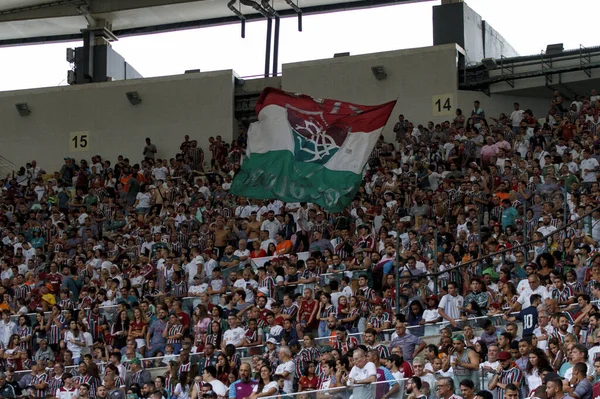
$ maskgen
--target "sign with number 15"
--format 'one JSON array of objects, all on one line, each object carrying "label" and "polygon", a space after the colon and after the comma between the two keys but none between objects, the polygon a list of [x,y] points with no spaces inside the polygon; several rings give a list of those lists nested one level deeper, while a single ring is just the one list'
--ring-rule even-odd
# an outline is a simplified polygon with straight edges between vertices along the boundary
[{"label": "sign with number 15", "polygon": [[70,152],[89,151],[90,149],[90,133],[86,131],[81,132],[70,132],[70,139],[69,144]]}]

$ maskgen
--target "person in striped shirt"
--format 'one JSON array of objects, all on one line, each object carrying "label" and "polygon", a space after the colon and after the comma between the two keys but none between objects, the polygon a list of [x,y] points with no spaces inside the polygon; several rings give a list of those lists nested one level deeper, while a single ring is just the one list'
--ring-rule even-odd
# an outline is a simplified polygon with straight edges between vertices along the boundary
[{"label": "person in striped shirt", "polygon": [[554,277],[553,281],[554,287],[550,291],[550,297],[558,301],[559,306],[566,306],[575,303],[576,299],[575,299],[573,291],[570,286],[565,284],[565,279],[563,275],[559,274]]},{"label": "person in striped shirt", "polygon": [[513,384],[520,388],[523,380],[523,373],[514,363],[509,352],[503,351],[498,354],[498,359],[500,363],[498,367],[497,372],[490,381],[488,385],[489,390],[497,390],[496,398],[504,398],[504,392],[508,384]]},{"label": "person in striped shirt", "polygon": [[45,398],[48,386],[47,380],[48,378],[47,374],[44,371],[44,366],[37,364],[33,364],[31,367],[31,376],[32,376],[30,384],[34,389],[35,398]]},{"label": "person in striped shirt", "polygon": [[388,347],[379,343],[378,340],[378,336],[377,332],[372,328],[367,328],[364,333],[363,337],[364,339],[364,343],[369,350],[376,350],[379,355],[380,359],[387,359],[390,355]]},{"label": "person in striped shirt", "polygon": [[338,324],[336,328],[336,340],[333,345],[334,349],[339,349],[345,356],[350,349],[354,349],[358,347],[359,343],[358,339],[353,336],[347,336],[346,329],[342,324]]}]

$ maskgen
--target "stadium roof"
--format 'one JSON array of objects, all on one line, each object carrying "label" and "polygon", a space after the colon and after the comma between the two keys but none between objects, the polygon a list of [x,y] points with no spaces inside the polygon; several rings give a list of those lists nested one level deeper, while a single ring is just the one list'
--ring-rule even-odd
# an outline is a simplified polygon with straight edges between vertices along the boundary
[{"label": "stadium roof", "polygon": [[[78,40],[82,37],[81,30],[87,28],[90,21],[103,19],[112,23],[112,32],[118,37],[226,24],[241,21],[228,7],[229,0],[0,0],[0,46],[17,45],[35,43]],[[306,14],[312,14],[424,1],[429,0],[292,0]],[[284,0],[272,0],[271,3],[281,17],[296,16],[296,11]],[[247,21],[260,19],[264,17],[251,7],[241,5],[238,0],[234,6],[245,16]]]}]

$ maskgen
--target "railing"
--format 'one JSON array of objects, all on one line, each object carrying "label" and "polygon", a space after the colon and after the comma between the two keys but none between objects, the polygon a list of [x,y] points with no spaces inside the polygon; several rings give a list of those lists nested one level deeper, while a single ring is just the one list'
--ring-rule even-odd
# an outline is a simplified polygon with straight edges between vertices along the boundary
[{"label": "railing", "polygon": [[546,242],[551,237],[564,231],[571,226],[582,221],[587,217],[592,215],[592,213],[600,210],[599,206],[576,219],[562,226],[556,230],[540,239],[532,240],[500,251],[494,252],[477,259],[458,264],[442,271],[436,271],[432,273],[428,273],[427,276],[432,276],[437,281],[441,275],[447,274],[462,268],[474,265],[480,265],[483,261],[491,259],[500,255],[504,257],[507,253],[511,253],[523,248],[526,248],[534,244],[541,242]]},{"label": "railing", "polygon": [[300,392],[280,393],[263,398],[266,399],[279,399],[283,398],[294,399],[335,399],[350,398],[354,393],[354,397],[360,398],[367,397],[380,398],[392,389],[394,389],[398,396],[391,397],[400,397],[404,392],[404,387],[407,379],[403,379],[397,380],[379,381],[374,383],[358,385],[348,383],[348,385],[339,387],[333,387],[323,390],[313,390]]}]

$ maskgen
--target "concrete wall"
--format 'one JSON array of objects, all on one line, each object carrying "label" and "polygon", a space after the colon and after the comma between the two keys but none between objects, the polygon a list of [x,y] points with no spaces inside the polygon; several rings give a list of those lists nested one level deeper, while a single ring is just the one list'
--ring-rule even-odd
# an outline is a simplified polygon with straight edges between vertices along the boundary
[{"label": "concrete wall", "polygon": [[502,55],[506,57],[512,57],[518,55],[512,46],[479,15],[464,2],[457,2],[433,6],[433,45],[456,43],[465,50],[467,64],[480,62],[482,58],[491,57],[498,58]]},{"label": "concrete wall", "polygon": [[[120,153],[134,162],[141,160],[145,137],[150,137],[158,148],[158,157],[173,157],[178,150],[184,135],[188,134],[208,151],[208,136],[221,135],[227,142],[233,138],[233,95],[234,91],[233,72],[229,70],[158,78],[7,92],[0,92],[0,119],[2,123],[2,133],[0,137],[0,154],[18,166],[33,159],[37,160],[39,165],[49,171],[54,171],[62,165],[64,156],[89,159],[92,155],[99,154],[113,162]],[[86,148],[74,148],[72,140],[75,132],[88,132],[88,144]],[[15,109],[15,103],[27,102],[31,111],[30,115],[22,118]],[[143,102],[136,106],[131,105],[124,94],[130,91],[137,91]]]},{"label": "concrete wall", "polygon": [[[379,104],[399,98],[396,107],[384,132],[386,139],[392,139],[394,135],[392,130],[398,114],[404,114],[406,118],[416,124],[425,123],[430,120],[441,121],[448,119],[445,115],[433,116],[433,95],[450,94],[454,99],[457,89],[457,52],[461,50],[454,44],[440,46],[388,52],[288,64],[283,64],[282,88],[287,91],[300,92],[316,97],[329,98],[363,104]],[[371,66],[383,66],[388,76],[385,80],[376,80],[372,73]]]},{"label": "concrete wall", "polygon": [[493,94],[489,97],[482,92],[474,91],[466,91],[458,90],[458,105],[462,110],[464,115],[468,118],[473,110],[473,102],[476,100],[480,101],[481,106],[484,110],[489,123],[492,124],[493,122],[490,117],[498,118],[499,114],[502,112],[509,116],[514,109],[513,105],[516,101],[520,104],[520,108],[524,110],[531,109],[537,118],[545,118],[549,107],[550,97],[546,98],[540,97],[530,97],[511,95],[507,95]]},{"label": "concrete wall", "polygon": [[486,21],[482,21],[484,54],[484,57],[489,58],[500,58],[501,56],[508,57],[515,57],[519,55],[515,49],[506,41],[502,35],[498,32]]}]

